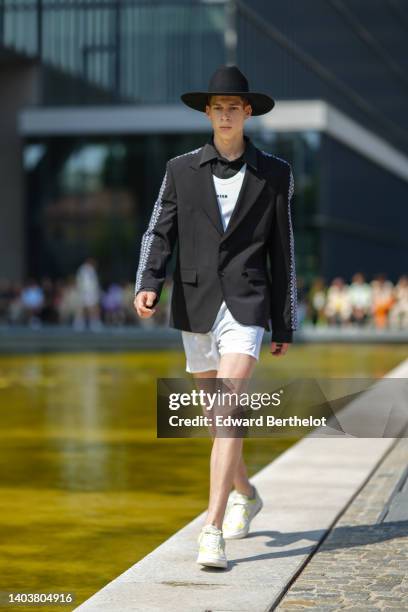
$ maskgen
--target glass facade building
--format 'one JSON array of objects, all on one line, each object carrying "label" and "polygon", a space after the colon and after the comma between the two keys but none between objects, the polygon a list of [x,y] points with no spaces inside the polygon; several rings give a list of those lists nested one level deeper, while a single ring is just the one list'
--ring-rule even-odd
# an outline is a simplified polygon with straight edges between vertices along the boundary
[{"label": "glass facade building", "polygon": [[[159,189],[167,159],[202,145],[210,137],[191,120],[191,112],[180,103],[180,92],[205,88],[214,69],[222,63],[236,63],[248,75],[252,90],[269,92],[278,103],[264,124],[254,122],[248,133],[257,145],[293,164],[295,183],[293,212],[298,273],[307,283],[318,274],[329,280],[336,275],[349,276],[359,269],[369,275],[384,272],[395,279],[406,271],[408,244],[404,231],[408,223],[408,133],[405,92],[408,56],[406,29],[407,10],[402,0],[383,3],[367,1],[338,3],[259,0],[248,2],[189,0],[51,0],[6,0],[0,4],[1,109],[3,120],[0,173],[1,197],[7,204],[0,212],[0,242],[4,255],[0,260],[0,275],[16,278],[45,275],[66,276],[91,252],[99,259],[106,282],[114,278],[133,279],[138,260],[141,235],[148,222]],[[118,112],[125,114],[131,109],[160,112],[137,132],[128,119],[116,129],[106,129]],[[106,108],[106,121],[94,129],[83,112],[97,113]],[[74,129],[66,129],[70,111],[79,113]],[[56,108],[62,111],[50,129],[49,112]],[[26,119],[31,111],[34,118],[28,128]]]},{"label": "glass facade building", "polygon": [[[210,138],[210,133],[124,136],[100,136],[93,138],[60,137],[28,139],[24,146],[27,206],[28,276],[63,277],[71,273],[85,256],[92,254],[98,259],[103,280],[109,282],[116,280],[133,280],[138,260],[141,237],[147,226],[168,159],[201,146]],[[311,279],[319,270],[318,231],[310,221],[315,216],[319,190],[319,151],[320,135],[314,131],[287,135],[271,134],[269,138],[249,133],[255,145],[261,149],[272,152],[296,165],[296,194],[293,216],[296,233],[296,252],[298,259],[298,275]]]}]

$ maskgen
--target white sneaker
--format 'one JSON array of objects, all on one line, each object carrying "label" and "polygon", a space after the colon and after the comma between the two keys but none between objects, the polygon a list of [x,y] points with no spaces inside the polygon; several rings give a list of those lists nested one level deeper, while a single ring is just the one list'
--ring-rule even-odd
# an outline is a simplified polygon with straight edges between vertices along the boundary
[{"label": "white sneaker", "polygon": [[222,527],[223,535],[224,539],[238,539],[246,537],[249,531],[251,521],[263,507],[263,503],[256,488],[253,486],[255,494],[254,498],[250,498],[243,494],[239,493],[235,490],[231,492],[228,500]]},{"label": "white sneaker", "polygon": [[197,559],[197,563],[206,566],[226,568],[227,566],[227,561],[225,553],[225,544],[222,531],[213,525],[209,524],[203,527],[198,537],[199,551]]}]

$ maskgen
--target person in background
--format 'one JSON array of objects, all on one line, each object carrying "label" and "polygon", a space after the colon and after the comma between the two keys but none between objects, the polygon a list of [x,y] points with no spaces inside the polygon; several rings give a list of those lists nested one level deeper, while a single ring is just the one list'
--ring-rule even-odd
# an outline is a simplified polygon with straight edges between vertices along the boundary
[{"label": "person in background", "polygon": [[58,309],[60,322],[65,325],[73,325],[76,318],[81,316],[81,305],[79,293],[76,282],[76,277],[72,274],[67,277],[67,278],[65,283],[60,283],[58,292],[59,294]]},{"label": "person in background", "polygon": [[372,311],[374,319],[374,324],[377,329],[385,329],[388,325],[388,316],[395,300],[393,292],[393,284],[386,278],[385,274],[382,273],[377,275],[371,283],[372,291]]},{"label": "person in background", "polygon": [[408,276],[403,274],[399,279],[393,290],[394,303],[389,312],[389,322],[391,329],[408,330]]},{"label": "person in background", "polygon": [[74,321],[74,329],[79,330],[84,329],[86,320],[91,330],[96,331],[100,330],[102,326],[100,308],[100,302],[101,292],[96,267],[96,260],[92,257],[88,257],[79,268],[76,275],[76,284],[79,295],[80,308]]},{"label": "person in background", "polygon": [[356,325],[361,326],[365,325],[370,315],[371,302],[372,296],[371,297],[372,290],[369,284],[365,280],[365,276],[360,272],[358,272],[353,275],[351,284],[349,288],[349,295],[351,306],[351,322]]},{"label": "person in background", "polygon": [[120,284],[112,282],[102,296],[102,303],[104,322],[110,325],[123,325],[125,318],[124,307],[124,289]]},{"label": "person in background", "polygon": [[340,277],[337,277],[333,279],[327,293],[327,300],[324,311],[330,325],[343,326],[349,322],[351,313],[351,305],[348,286],[345,284],[344,279]]},{"label": "person in background", "polygon": [[41,327],[42,324],[40,316],[44,303],[44,293],[42,289],[34,279],[30,278],[27,283],[23,288],[21,295],[21,301],[23,309],[23,322],[36,329]]}]

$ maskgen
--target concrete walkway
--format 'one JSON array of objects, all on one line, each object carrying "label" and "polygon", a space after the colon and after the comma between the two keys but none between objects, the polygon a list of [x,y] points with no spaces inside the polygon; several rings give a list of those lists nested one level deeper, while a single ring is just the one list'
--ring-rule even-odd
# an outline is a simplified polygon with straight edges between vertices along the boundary
[{"label": "concrete walkway", "polygon": [[[353,508],[360,492],[366,491],[373,473],[378,475],[384,461],[402,441],[395,438],[314,438],[308,435],[251,478],[258,488],[264,500],[264,509],[253,521],[250,534],[246,539],[226,542],[226,549],[229,565],[227,570],[204,568],[196,564],[197,545],[196,538],[206,515],[205,511],[157,548],[75,609],[81,612],[173,611],[194,612],[216,612],[229,611],[262,612],[280,607],[284,610],[314,607],[320,611],[339,607],[339,601],[330,603],[330,592],[322,602],[322,593],[310,592],[316,578],[316,571],[306,583],[299,582],[320,554],[317,550],[345,514]],[[383,491],[380,506],[388,500],[387,496],[400,475],[401,461],[392,459],[386,470],[390,470],[388,485]],[[341,529],[337,533],[337,541],[329,549],[333,555],[351,548],[343,545],[342,535],[347,533]],[[408,360],[387,376],[391,377],[408,377]],[[367,542],[358,530],[352,530],[352,539],[355,532],[362,548]],[[350,573],[357,579],[359,568],[358,559]],[[339,565],[334,556],[333,562],[338,570],[336,576],[342,573],[344,562]],[[357,514],[355,520],[365,530],[365,517],[362,523]],[[325,577],[320,576],[321,586],[325,586]],[[354,594],[358,601],[358,581]],[[360,605],[351,609],[360,610]],[[402,462],[407,463],[406,455]]]}]

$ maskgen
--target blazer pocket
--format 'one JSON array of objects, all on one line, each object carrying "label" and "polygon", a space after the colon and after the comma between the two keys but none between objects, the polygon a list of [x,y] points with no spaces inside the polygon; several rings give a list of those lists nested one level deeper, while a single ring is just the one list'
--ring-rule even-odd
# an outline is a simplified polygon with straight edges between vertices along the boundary
[{"label": "blazer pocket", "polygon": [[189,283],[196,283],[197,279],[197,271],[194,269],[181,268],[180,271],[181,278],[182,282]]}]

